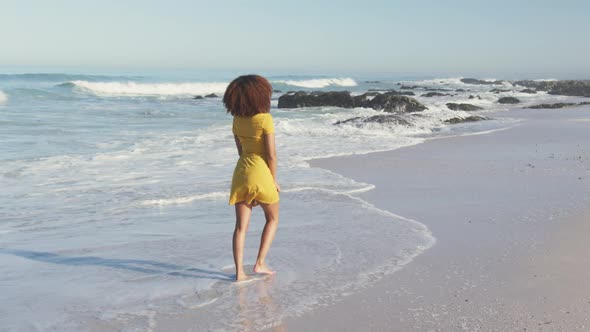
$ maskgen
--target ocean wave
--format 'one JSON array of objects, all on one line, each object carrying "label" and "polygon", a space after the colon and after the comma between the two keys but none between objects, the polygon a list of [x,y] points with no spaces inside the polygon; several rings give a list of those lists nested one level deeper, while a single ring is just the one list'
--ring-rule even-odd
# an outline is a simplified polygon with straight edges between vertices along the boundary
[{"label": "ocean wave", "polygon": [[202,95],[214,93],[219,94],[223,94],[228,84],[223,82],[205,82],[183,83],[139,83],[131,81],[125,82],[93,82],[82,80],[73,81],[61,84],[58,86],[69,86],[98,95],[105,96],[171,96],[194,95]]},{"label": "ocean wave", "polygon": [[211,192],[209,193],[192,195],[188,196],[183,196],[168,198],[156,199],[146,200],[142,201],[142,205],[155,205],[159,206],[188,204],[200,200],[215,200],[228,198],[229,194],[228,192]]},{"label": "ocean wave", "polygon": [[0,90],[0,104],[1,104],[5,103],[8,99],[8,97],[4,92]]},{"label": "ocean wave", "polygon": [[345,86],[343,87],[358,86],[355,80],[351,78],[324,78],[322,79],[294,80],[283,80],[271,81],[274,83],[280,83],[293,86],[308,88],[322,88],[330,86]]}]

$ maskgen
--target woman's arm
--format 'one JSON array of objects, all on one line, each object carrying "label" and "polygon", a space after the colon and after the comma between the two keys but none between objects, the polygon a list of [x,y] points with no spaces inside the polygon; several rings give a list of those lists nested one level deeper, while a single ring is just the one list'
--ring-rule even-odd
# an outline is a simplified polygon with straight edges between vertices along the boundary
[{"label": "woman's arm", "polygon": [[276,177],[277,158],[275,142],[275,137],[274,133],[264,135],[266,151],[266,161],[274,180],[276,188],[280,193],[280,187],[277,182]]},{"label": "woman's arm", "polygon": [[241,144],[237,135],[234,135],[234,138],[238,153],[238,154],[241,158],[242,152],[242,148]]}]

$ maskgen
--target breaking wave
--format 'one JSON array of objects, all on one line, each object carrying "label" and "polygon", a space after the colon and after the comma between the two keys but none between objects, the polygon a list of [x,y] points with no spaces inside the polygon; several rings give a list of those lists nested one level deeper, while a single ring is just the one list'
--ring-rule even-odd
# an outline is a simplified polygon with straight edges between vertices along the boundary
[{"label": "breaking wave", "polygon": [[215,93],[218,94],[223,94],[227,86],[227,83],[221,82],[204,82],[182,83],[139,83],[130,81],[128,82],[92,82],[81,80],[77,80],[62,84],[59,86],[69,86],[84,91],[103,96],[176,96],[203,95]]},{"label": "breaking wave", "polygon": [[308,88],[322,88],[330,86],[342,86],[346,87],[353,86],[357,86],[357,82],[351,78],[325,78],[323,79],[319,79],[297,80],[281,80],[273,81],[273,83],[280,83],[293,86]]},{"label": "breaking wave", "polygon": [[8,99],[8,97],[4,92],[0,90],[0,104],[1,104],[5,103]]}]

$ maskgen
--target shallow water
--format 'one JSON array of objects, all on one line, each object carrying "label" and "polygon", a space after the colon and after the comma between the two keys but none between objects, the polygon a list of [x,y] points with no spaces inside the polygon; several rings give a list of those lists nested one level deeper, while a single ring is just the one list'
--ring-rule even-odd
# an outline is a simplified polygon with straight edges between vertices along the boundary
[{"label": "shallow water", "polygon": [[[269,77],[276,90],[349,90],[358,95],[372,88],[399,89],[397,82],[449,89],[471,89],[451,96],[418,99],[430,109],[406,118],[414,127],[371,125],[360,127],[332,124],[355,116],[381,114],[373,110],[326,107],[294,110],[275,109],[279,92],[272,97],[279,159],[279,179],[282,187],[280,228],[269,257],[269,264],[279,272],[275,278],[259,280],[237,288],[232,282],[231,233],[233,229],[233,209],[227,206],[229,183],[237,157],[231,133],[231,117],[225,114],[220,97],[192,100],[193,95],[222,94],[230,77],[221,73],[188,79],[162,75],[142,76],[35,74],[29,75],[0,75],[0,234],[0,326],[15,330],[79,329],[78,324],[144,330],[156,327],[159,322],[190,313],[195,325],[204,330],[227,330],[273,326],[284,316],[295,315],[332,302],[400,268],[434,243],[434,238],[423,224],[377,209],[353,195],[374,187],[321,169],[310,168],[306,161],[312,158],[390,150],[442,136],[468,134],[511,126],[516,121],[509,118],[447,127],[442,121],[466,113],[447,110],[445,102],[467,102],[485,107],[484,113],[509,109],[495,102],[500,95],[489,93],[490,86],[463,85],[457,78],[424,80],[394,78],[366,84],[367,78],[282,75]],[[246,263],[254,261],[263,221],[261,211],[255,211],[246,245]],[[561,97],[508,92],[528,103]],[[468,99],[469,94],[480,94],[483,100]]]}]

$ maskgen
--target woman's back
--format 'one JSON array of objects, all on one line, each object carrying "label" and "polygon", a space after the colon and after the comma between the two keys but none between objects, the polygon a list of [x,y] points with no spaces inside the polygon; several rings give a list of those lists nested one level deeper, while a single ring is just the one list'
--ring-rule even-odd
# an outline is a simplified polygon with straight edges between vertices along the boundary
[{"label": "woman's back", "polygon": [[270,134],[274,133],[274,128],[272,116],[268,113],[259,113],[253,116],[234,116],[232,131],[238,138],[242,147],[243,154],[257,154],[263,156],[266,154],[266,150],[264,138],[264,134]]}]

